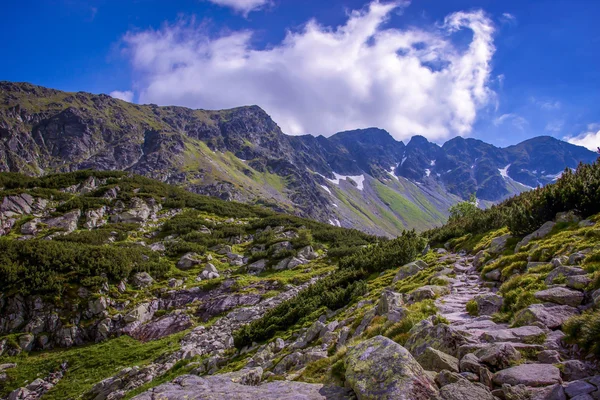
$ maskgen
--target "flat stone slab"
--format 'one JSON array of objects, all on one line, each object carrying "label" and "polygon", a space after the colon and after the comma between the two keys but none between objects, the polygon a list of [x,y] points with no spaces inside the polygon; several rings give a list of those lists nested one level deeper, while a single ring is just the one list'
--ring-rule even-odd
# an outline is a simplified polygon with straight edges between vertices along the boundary
[{"label": "flat stone slab", "polygon": [[487,331],[481,335],[481,339],[488,342],[528,342],[535,341],[544,336],[545,334],[543,330],[536,326],[522,326],[524,327]]},{"label": "flat stone slab", "polygon": [[524,364],[502,370],[494,374],[492,379],[495,384],[499,386],[504,384],[515,385],[523,384],[524,386],[535,387],[547,386],[563,382],[562,381],[559,369],[553,365],[547,364]]},{"label": "flat stone slab", "polygon": [[289,381],[276,381],[254,386],[243,385],[232,381],[234,375],[230,374],[217,375],[202,377],[186,375],[176,378],[173,382],[161,385],[135,397],[134,400],[154,400],[158,399],[165,400],[255,400],[259,399],[270,400],[298,400],[302,399],[329,400],[342,400],[351,398],[351,390],[340,387]]}]

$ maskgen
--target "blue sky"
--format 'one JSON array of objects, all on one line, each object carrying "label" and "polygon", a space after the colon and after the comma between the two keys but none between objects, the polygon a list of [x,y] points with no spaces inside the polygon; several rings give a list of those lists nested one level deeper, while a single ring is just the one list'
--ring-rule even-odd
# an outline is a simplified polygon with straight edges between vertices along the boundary
[{"label": "blue sky", "polygon": [[218,108],[257,103],[268,111],[287,133],[331,134],[344,129],[378,126],[405,140],[413,134],[421,134],[440,143],[456,135],[475,137],[503,147],[536,135],[551,135],[591,147],[600,144],[600,24],[600,2],[591,0],[552,1],[430,0],[401,1],[281,0],[96,0],[88,1],[66,0],[26,1],[3,4],[1,80],[24,81],[64,90],[109,93],[141,103],[175,104],[199,108]]}]

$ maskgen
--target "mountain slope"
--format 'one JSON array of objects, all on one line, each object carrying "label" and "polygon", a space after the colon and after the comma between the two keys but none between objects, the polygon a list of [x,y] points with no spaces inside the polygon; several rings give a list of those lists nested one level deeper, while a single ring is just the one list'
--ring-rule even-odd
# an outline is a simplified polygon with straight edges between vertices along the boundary
[{"label": "mountain slope", "polygon": [[593,152],[550,138],[542,138],[502,149],[471,139],[455,138],[441,147],[417,136],[406,145],[393,139],[387,132],[374,128],[339,133],[331,137],[289,136],[282,133],[276,123],[259,107],[253,106],[217,111],[132,104],[103,95],[63,92],[23,83],[0,82],[0,171],[21,172],[32,175],[88,169],[128,171],[180,185],[193,192],[212,195],[225,199],[266,205],[278,211],[284,211],[345,227],[354,227],[373,234],[395,235],[407,228],[426,229],[444,223],[449,206],[475,192],[487,205],[536,185],[551,182],[566,167],[574,167],[579,161],[590,162],[597,158]]}]

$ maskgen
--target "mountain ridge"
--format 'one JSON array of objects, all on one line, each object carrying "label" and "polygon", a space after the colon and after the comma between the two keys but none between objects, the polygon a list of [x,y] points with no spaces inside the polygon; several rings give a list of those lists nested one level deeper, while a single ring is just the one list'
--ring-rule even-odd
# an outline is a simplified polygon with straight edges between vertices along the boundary
[{"label": "mountain ridge", "polygon": [[575,168],[579,162],[592,162],[597,158],[594,152],[548,137],[535,138],[506,148],[499,148],[471,138],[454,138],[440,146],[416,135],[407,144],[395,140],[386,130],[371,128],[340,132],[328,137],[307,135],[287,136],[263,109],[255,105],[223,110],[196,110],[175,106],[137,105],[103,95],[95,95],[83,92],[69,93],[25,83],[0,82],[0,171],[22,172],[31,175],[73,171],[81,169],[124,170],[184,186],[192,192],[213,195],[226,199],[268,205],[275,209],[346,227],[354,227],[370,233],[392,236],[408,228],[427,229],[445,222],[448,207],[475,192],[486,206],[535,186],[550,183],[566,168]]}]

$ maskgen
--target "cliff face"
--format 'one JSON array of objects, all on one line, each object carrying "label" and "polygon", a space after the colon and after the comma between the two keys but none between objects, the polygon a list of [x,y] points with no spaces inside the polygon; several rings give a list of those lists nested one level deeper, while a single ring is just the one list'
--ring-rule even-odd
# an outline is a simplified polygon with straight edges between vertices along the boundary
[{"label": "cliff face", "polygon": [[171,183],[182,185],[191,191],[227,199],[268,205],[274,208],[338,225],[357,228],[371,233],[395,235],[405,228],[425,229],[443,222],[449,205],[476,192],[481,200],[493,202],[535,186],[553,181],[565,167],[574,167],[580,162],[591,162],[597,157],[593,152],[548,137],[536,138],[504,150],[473,139],[455,138],[441,147],[417,136],[406,145],[393,139],[387,132],[375,128],[337,133],[331,137],[287,136],[263,110],[256,106],[217,111],[193,110],[181,107],[160,107],[153,105],[135,105],[103,95],[63,92],[23,83],[0,82],[0,171],[20,172],[35,175],[84,169],[129,171]]}]

